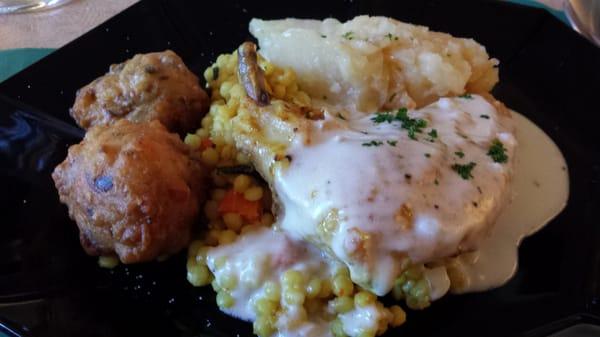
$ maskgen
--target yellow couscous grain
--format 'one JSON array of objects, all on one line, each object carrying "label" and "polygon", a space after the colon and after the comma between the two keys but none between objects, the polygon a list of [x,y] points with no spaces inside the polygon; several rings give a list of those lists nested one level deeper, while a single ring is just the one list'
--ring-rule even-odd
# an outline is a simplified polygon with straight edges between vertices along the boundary
[{"label": "yellow couscous grain", "polygon": [[275,327],[271,319],[263,317],[259,317],[254,321],[253,325],[254,333],[259,336],[262,337],[267,337],[272,335],[275,331]]},{"label": "yellow couscous grain", "polygon": [[198,135],[194,134],[187,134],[184,139],[184,143],[188,145],[191,149],[195,150],[199,148],[201,144],[201,139]]},{"label": "yellow couscous grain", "polygon": [[308,298],[313,299],[311,298],[315,298],[320,295],[321,290],[322,282],[320,279],[316,278],[312,278],[308,283],[306,287],[306,294]]},{"label": "yellow couscous grain", "polygon": [[348,296],[343,296],[341,297],[337,297],[333,299],[330,303],[330,304],[335,311],[335,312],[340,313],[344,313],[349,311],[353,309],[354,307],[354,302],[352,298]]},{"label": "yellow couscous grain", "polygon": [[392,315],[392,319],[390,323],[391,327],[396,327],[402,325],[406,320],[406,315],[405,311],[399,306],[395,305],[389,308],[390,311]]},{"label": "yellow couscous grain", "polygon": [[281,290],[279,284],[271,281],[269,281],[264,284],[264,290],[265,298],[269,299],[269,300],[278,302],[280,300]]},{"label": "yellow couscous grain", "polygon": [[98,259],[98,265],[103,268],[111,269],[115,267],[119,264],[119,260],[117,257],[113,256],[100,256]]},{"label": "yellow couscous grain", "polygon": [[352,282],[349,277],[343,274],[338,274],[338,275],[334,277],[332,286],[333,290],[333,293],[337,296],[350,296],[352,295],[354,286]]},{"label": "yellow couscous grain", "polygon": [[376,299],[377,299],[375,295],[373,293],[366,291],[361,291],[357,293],[356,293],[354,297],[354,305],[362,307],[375,303]]},{"label": "yellow couscous grain", "polygon": [[249,176],[245,175],[241,174],[243,175],[239,175],[234,179],[233,186],[233,187],[236,192],[243,193],[249,188],[252,182],[251,178]]},{"label": "yellow couscous grain", "polygon": [[254,186],[247,189],[244,193],[244,198],[249,201],[257,201],[261,199],[263,195],[263,190],[262,188],[258,186]]},{"label": "yellow couscous grain", "polygon": [[217,305],[221,308],[229,308],[233,306],[234,304],[234,298],[226,291],[219,291],[217,294],[216,299]]},{"label": "yellow couscous grain", "polygon": [[201,155],[203,163],[209,166],[216,166],[219,160],[219,155],[217,151],[213,148],[208,148],[203,151],[202,150],[202,155]]},{"label": "yellow couscous grain", "polygon": [[239,232],[243,224],[243,220],[240,214],[236,213],[225,213],[223,216],[223,221],[227,227],[229,229],[235,232]]},{"label": "yellow couscous grain", "polygon": [[284,291],[284,299],[287,304],[294,305],[301,305],[304,303],[305,299],[305,295],[302,291],[294,289],[289,289]]},{"label": "yellow couscous grain", "polygon": [[209,270],[207,266],[203,264],[196,263],[191,266],[188,265],[187,272],[187,280],[193,285],[198,287],[200,286],[204,286],[208,284],[212,281],[212,275]]},{"label": "yellow couscous grain", "polygon": [[221,231],[218,236],[218,244],[221,245],[225,245],[234,242],[237,236],[235,232],[232,230],[228,229],[228,230]]}]

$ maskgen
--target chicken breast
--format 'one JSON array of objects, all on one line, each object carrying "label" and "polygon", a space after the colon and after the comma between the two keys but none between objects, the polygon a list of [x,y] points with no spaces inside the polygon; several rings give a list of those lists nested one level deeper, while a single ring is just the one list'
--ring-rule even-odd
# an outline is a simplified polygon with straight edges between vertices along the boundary
[{"label": "chicken breast", "polygon": [[82,128],[87,129],[96,125],[110,125],[120,119],[125,119],[135,122],[145,122],[157,119],[172,132],[183,134],[198,127],[201,119],[207,110],[209,103],[208,96],[198,83],[198,78],[186,67],[181,58],[172,51],[168,50],[163,52],[136,55],[131,59],[119,64],[111,66],[109,72],[79,90],[70,114]]},{"label": "chicken breast", "polygon": [[257,107],[251,99],[242,99],[237,117],[233,119],[236,145],[250,155],[257,169],[270,183],[278,202],[278,227],[295,239],[310,241],[349,266],[353,281],[381,296],[388,292],[406,262],[426,263],[474,249],[489,230],[509,198],[515,145],[514,128],[510,113],[498,102],[474,94],[460,98],[444,98],[421,109],[371,114],[361,118],[327,105],[320,108],[324,115],[319,121],[304,118],[300,108],[277,100],[267,107]]},{"label": "chicken breast", "polygon": [[149,261],[161,255],[174,254],[187,245],[190,238],[192,226],[198,217],[200,204],[203,200],[203,185],[204,169],[188,156],[188,149],[177,135],[169,133],[160,122],[134,123],[121,119],[110,126],[95,126],[90,129],[81,143],[71,146],[65,161],[56,167],[52,175],[62,203],[68,206],[70,216],[79,226],[81,244],[89,255],[108,255],[115,254],[125,263]]}]

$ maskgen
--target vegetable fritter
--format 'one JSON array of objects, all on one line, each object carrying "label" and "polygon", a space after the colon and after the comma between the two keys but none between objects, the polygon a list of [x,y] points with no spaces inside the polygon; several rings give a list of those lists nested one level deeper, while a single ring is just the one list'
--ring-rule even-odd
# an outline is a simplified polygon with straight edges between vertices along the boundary
[{"label": "vegetable fritter", "polygon": [[135,55],[133,58],[122,63],[111,66],[109,72],[79,90],[70,114],[82,128],[87,129],[93,126],[111,124],[120,119],[125,119],[135,122],[143,122],[157,119],[171,131],[181,134],[196,129],[208,107],[209,103],[207,94],[201,87],[196,76],[186,67],[181,58],[171,51]]},{"label": "vegetable fritter", "polygon": [[97,126],[90,129],[81,143],[70,147],[65,161],[56,167],[53,176],[61,201],[68,206],[70,217],[76,221],[80,231],[80,242],[89,255],[108,255],[116,253],[122,262],[129,263],[148,261],[163,255],[174,254],[187,245],[191,234],[191,229],[199,214],[199,206],[204,198],[203,182],[205,174],[200,164],[190,157],[188,148],[177,135],[169,133],[166,128],[157,121],[136,124],[126,120],[120,120],[110,126]]}]

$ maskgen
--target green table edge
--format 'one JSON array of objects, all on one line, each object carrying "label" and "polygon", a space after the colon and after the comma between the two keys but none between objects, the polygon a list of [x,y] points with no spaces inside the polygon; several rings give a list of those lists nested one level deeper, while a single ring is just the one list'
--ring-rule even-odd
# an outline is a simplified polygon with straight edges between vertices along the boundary
[{"label": "green table edge", "polygon": [[39,60],[53,52],[56,49],[42,48],[23,48],[21,49],[13,49],[0,51],[0,82],[3,81]]}]

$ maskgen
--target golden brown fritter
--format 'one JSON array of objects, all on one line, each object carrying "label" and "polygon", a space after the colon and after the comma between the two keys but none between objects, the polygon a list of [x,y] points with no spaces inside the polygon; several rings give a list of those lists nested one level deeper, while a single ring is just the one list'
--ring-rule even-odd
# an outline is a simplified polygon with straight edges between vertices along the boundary
[{"label": "golden brown fritter", "polygon": [[108,73],[92,82],[79,90],[70,114],[82,128],[87,129],[93,126],[111,124],[120,119],[125,119],[136,122],[143,122],[157,119],[171,131],[181,134],[197,128],[209,105],[208,96],[198,83],[198,78],[186,67],[181,58],[172,51],[168,50],[163,52],[136,55],[131,59],[119,64],[112,65]]},{"label": "golden brown fritter", "polygon": [[52,175],[59,193],[60,200],[68,206],[70,217],[76,221],[80,231],[80,242],[89,255],[107,255],[116,253],[123,263],[132,263],[151,260],[161,255],[175,253],[186,246],[190,238],[192,226],[199,214],[199,206],[204,197],[203,182],[204,172],[197,162],[190,158],[188,148],[177,135],[169,133],[163,125],[157,121],[142,123],[133,123],[126,120],[119,120],[111,126],[97,126],[90,129],[81,143],[70,147],[65,161],[56,167]]}]

